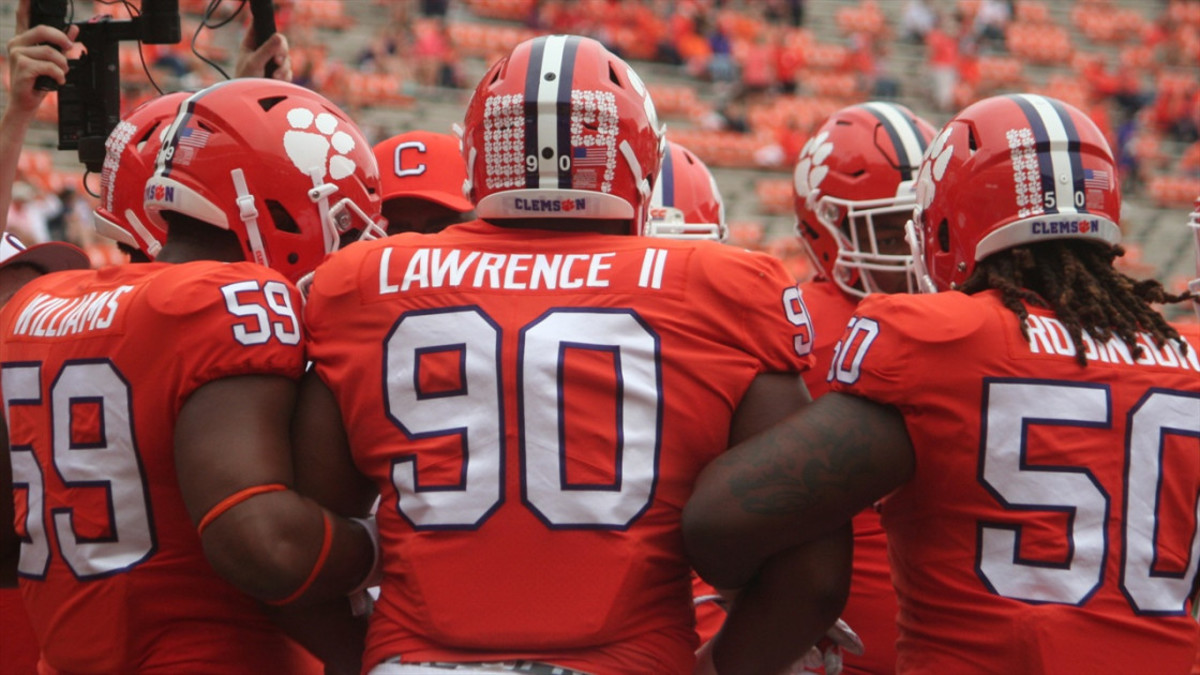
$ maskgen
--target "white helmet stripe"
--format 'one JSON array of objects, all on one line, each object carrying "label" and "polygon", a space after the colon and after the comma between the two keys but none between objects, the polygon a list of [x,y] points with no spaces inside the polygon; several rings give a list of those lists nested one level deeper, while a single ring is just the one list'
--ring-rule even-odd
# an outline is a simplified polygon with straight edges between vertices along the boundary
[{"label": "white helmet stripe", "polygon": [[172,161],[179,138],[180,131],[186,126],[186,122],[193,114],[195,102],[200,98],[207,95],[216,89],[235,80],[228,80],[195,93],[183,100],[180,104],[176,115],[170,125],[163,133],[163,140],[156,159],[156,165],[155,176],[168,176],[172,167]]},{"label": "white helmet stripe", "polygon": [[1043,96],[1027,94],[1017,94],[1012,97],[1024,111],[1034,136],[1040,170],[1043,195],[1054,193],[1053,203],[1043,197],[1042,206],[1047,213],[1080,213],[1076,206],[1075,185],[1083,176],[1076,176],[1069,150],[1073,140],[1068,133],[1058,110]]},{"label": "white helmet stripe", "polygon": [[870,111],[882,122],[896,146],[897,158],[903,180],[907,181],[915,179],[915,173],[920,164],[925,145],[913,125],[894,104],[880,102],[870,102],[861,104]]},{"label": "white helmet stripe", "polygon": [[[569,139],[570,117],[570,74],[574,66],[575,44],[568,46],[569,36],[553,35],[543,39],[540,51],[535,48],[531,55],[529,74],[536,74],[536,83],[527,81],[527,98],[533,93],[536,107],[536,132],[531,140],[527,134],[526,149],[536,155],[538,169],[532,186],[527,180],[527,186],[544,189],[571,188],[561,184],[561,156],[570,154]],[[529,86],[536,86],[536,93],[530,91]],[[540,54],[540,64],[533,61]],[[567,147],[562,147],[563,140],[567,140]]]}]

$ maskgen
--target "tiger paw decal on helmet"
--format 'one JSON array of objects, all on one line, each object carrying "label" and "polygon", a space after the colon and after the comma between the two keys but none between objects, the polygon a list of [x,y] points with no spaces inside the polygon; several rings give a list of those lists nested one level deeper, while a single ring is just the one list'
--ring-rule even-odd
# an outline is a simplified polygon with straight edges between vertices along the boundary
[{"label": "tiger paw decal on helmet", "polygon": [[807,200],[813,198],[814,194],[829,171],[829,167],[824,165],[825,160],[829,157],[833,150],[833,144],[827,140],[830,135],[828,131],[823,131],[808,141],[801,150],[799,161],[795,170],[794,177],[795,187],[797,196]]},{"label": "tiger paw decal on helmet", "polygon": [[[356,169],[355,161],[347,156],[356,146],[355,140],[348,132],[339,129],[339,118],[327,112],[315,113],[307,108],[295,108],[287,112],[287,119],[291,129],[285,132],[283,141],[286,153],[297,169],[308,175],[319,169],[319,178],[324,179],[327,175],[334,180],[339,180],[351,175]],[[330,155],[331,147],[335,154]]]},{"label": "tiger paw decal on helmet", "polygon": [[944,175],[949,161],[953,154],[953,145],[947,145],[951,130],[947,127],[936,137],[930,146],[927,158],[921,165],[916,182],[915,189],[918,209],[925,209],[932,203],[936,190],[936,183],[941,180]]}]

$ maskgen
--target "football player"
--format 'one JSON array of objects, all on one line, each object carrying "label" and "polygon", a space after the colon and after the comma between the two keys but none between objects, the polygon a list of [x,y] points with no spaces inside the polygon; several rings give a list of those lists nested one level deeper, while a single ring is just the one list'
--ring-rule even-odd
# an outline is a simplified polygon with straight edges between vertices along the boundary
[{"label": "football player", "polygon": [[[6,233],[0,237],[0,308],[24,285],[43,274],[72,269],[86,269],[91,265],[86,252],[67,242],[48,242],[27,248],[14,234]],[[0,630],[3,636],[4,658],[0,666],[0,673],[35,673],[38,660],[38,644],[22,600],[15,574],[15,559],[0,563]],[[14,522],[13,501],[6,493],[0,501],[0,522]],[[0,484],[7,485],[10,468],[8,457],[0,457]],[[16,555],[16,550],[3,550],[0,555],[6,556]]]},{"label": "football player", "polygon": [[[844,107],[825,120],[803,148],[794,171],[794,199],[797,234],[818,275],[800,287],[815,322],[814,367],[803,376],[814,399],[828,391],[827,378],[835,346],[860,299],[871,293],[910,292],[911,251],[905,239],[905,227],[915,204],[914,184],[921,158],[937,130],[904,106],[886,102],[870,102]],[[865,654],[845,656],[844,673],[895,673],[896,606],[887,558],[887,542],[877,511],[870,506],[854,517],[854,569],[851,592],[843,617],[865,642]]]},{"label": "football player", "polygon": [[[808,399],[796,374],[808,366],[812,325],[793,281],[776,259],[714,243],[642,238],[663,150],[663,134],[645,86],[633,69],[592,39],[558,35],[524,41],[485,74],[466,111],[462,148],[478,220],[425,236],[408,233],[345,248],[317,270],[306,309],[307,343],[314,366],[302,389],[296,420],[298,488],[343,515],[364,515],[378,493],[383,565],[382,591],[371,620],[363,667],[373,673],[486,672],[602,673],[691,672],[696,658],[688,567],[679,530],[681,509],[699,469],[734,441],[755,432]],[[813,546],[805,558],[776,560],[804,599],[823,603],[804,630],[789,630],[789,653],[753,653],[779,671],[825,632],[838,614],[848,582],[849,529]],[[744,606],[789,613],[799,604],[749,591],[739,599],[725,628],[738,636],[738,610]],[[731,649],[718,646],[715,659],[730,672],[747,672]]]},{"label": "football player", "polygon": [[724,242],[728,236],[724,206],[718,186],[706,165],[688,149],[667,139],[659,177],[655,182],[646,234],[655,237],[682,239],[706,239]]},{"label": "football player", "polygon": [[166,131],[177,115],[179,104],[190,95],[184,91],[156,97],[136,108],[120,121],[106,141],[106,155],[101,174],[99,202],[93,212],[93,226],[97,233],[115,241],[120,249],[134,262],[145,262],[156,258],[166,238],[166,232],[151,221],[145,210],[145,183],[154,173]]},{"label": "football player", "polygon": [[1200,557],[1196,499],[1200,486],[1200,360],[1151,304],[1183,300],[1153,281],[1134,281],[1112,267],[1120,254],[1118,171],[1103,135],[1084,113],[1053,98],[1023,94],[985,99],[964,109],[935,137],[921,164],[911,236],[918,286],[935,294],[871,294],[860,302],[834,354],[830,392],[784,423],[718,458],[701,477],[684,514],[685,532],[696,568],[718,584],[736,585],[752,574],[762,557],[839,525],[887,494],[881,509],[899,603],[897,672],[1187,672],[1195,658],[1200,629],[1189,615]]},{"label": "football player", "polygon": [[[167,237],[154,262],[48,275],[26,284],[0,313],[0,373],[11,480],[18,518],[0,524],[0,542],[6,552],[19,543],[18,579],[42,652],[42,668],[59,671],[320,672],[320,666],[271,622],[257,600],[275,604],[343,598],[365,577],[374,557],[369,527],[340,518],[293,492],[289,431],[296,381],[304,368],[300,296],[294,284],[334,249],[345,230],[371,228],[378,217],[378,175],[373,155],[357,127],[327,99],[301,87],[273,80],[239,79],[182,97],[171,120],[149,132],[162,140],[150,178],[135,190],[145,199],[145,217]],[[141,141],[138,129],[125,128],[131,142]],[[148,253],[153,236],[135,239]]]},{"label": "football player", "polygon": [[418,130],[399,134],[376,144],[373,150],[380,168],[383,206],[382,211],[387,223],[388,235],[406,232],[434,233],[450,225],[473,219],[473,205],[462,193],[467,178],[458,138],[454,135]]}]

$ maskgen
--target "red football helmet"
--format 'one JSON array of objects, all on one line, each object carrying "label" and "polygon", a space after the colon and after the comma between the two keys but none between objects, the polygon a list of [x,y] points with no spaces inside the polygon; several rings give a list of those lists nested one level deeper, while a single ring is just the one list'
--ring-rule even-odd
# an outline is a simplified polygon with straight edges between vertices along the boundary
[{"label": "red football helmet", "polygon": [[1094,122],[1078,109],[1055,99],[1030,94],[991,97],[973,104],[956,115],[936,137],[922,163],[916,187],[917,203],[909,233],[919,285],[927,292],[959,288],[972,273],[977,262],[994,253],[1017,246],[1055,239],[1082,239],[1112,246],[1120,242],[1119,218],[1121,202],[1117,170],[1107,141]]},{"label": "red football helmet", "polygon": [[158,97],[145,103],[128,114],[111,132],[105,144],[106,154],[101,175],[99,204],[93,212],[93,226],[99,234],[142,251],[151,259],[156,257],[165,239],[165,232],[148,219],[144,206],[145,183],[155,170],[157,156],[167,127],[176,115],[179,103],[189,95],[183,91]]},{"label": "red football helmet", "polygon": [[724,241],[728,235],[723,202],[716,182],[704,163],[683,146],[668,140],[659,176],[654,185],[646,234],[650,236],[679,239],[696,239]]},{"label": "red football helmet", "polygon": [[509,55],[493,65],[480,82],[468,106],[465,117],[462,149],[467,168],[469,194],[481,218],[579,218],[631,220],[631,233],[642,233],[653,183],[658,174],[664,145],[664,135],[646,87],[631,67],[592,38],[556,35],[535,38],[517,45]]},{"label": "red football helmet", "polygon": [[1188,223],[1194,236],[1196,262],[1196,278],[1189,281],[1187,287],[1192,296],[1194,307],[1198,318],[1200,318],[1200,196],[1195,199],[1193,211],[1189,215],[1189,219]]},{"label": "red football helmet", "polygon": [[836,283],[845,293],[861,297],[880,290],[870,272],[908,272],[913,260],[906,250],[899,252],[880,245],[877,218],[898,214],[897,238],[916,201],[913,187],[922,156],[936,132],[930,124],[903,106],[885,102],[869,102],[846,107],[829,116],[803,148],[794,172],[794,194],[798,236],[821,276]]},{"label": "red football helmet", "polygon": [[305,88],[277,80],[243,78],[215,84],[184,99],[167,129],[153,174],[145,184],[146,211],[151,220],[166,231],[162,212],[175,211],[237,234],[247,259],[267,266],[297,282],[311,271],[330,253],[338,248],[340,235],[360,230],[363,236],[382,236],[378,168],[371,147],[355,124],[340,109],[323,96]]}]

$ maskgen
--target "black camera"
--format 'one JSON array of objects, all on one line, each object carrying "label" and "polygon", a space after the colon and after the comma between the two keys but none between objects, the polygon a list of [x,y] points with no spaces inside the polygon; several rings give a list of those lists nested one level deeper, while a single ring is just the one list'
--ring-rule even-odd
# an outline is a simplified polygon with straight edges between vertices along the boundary
[{"label": "black camera", "polygon": [[[85,51],[78,59],[70,59],[65,84],[58,88],[58,150],[78,150],[80,161],[92,172],[101,172],[105,154],[105,143],[110,132],[120,121],[120,94],[119,45],[120,41],[136,41],[148,44],[175,44],[181,41],[180,19],[177,0],[143,0],[141,14],[129,20],[114,21],[107,17],[98,17],[91,21],[74,23],[80,28],[76,40],[84,45]],[[31,0],[30,26],[50,25],[65,31],[68,24],[68,0]],[[36,86],[46,89],[56,88],[54,81],[40,77]]]}]

